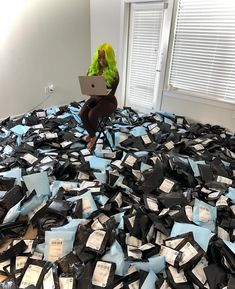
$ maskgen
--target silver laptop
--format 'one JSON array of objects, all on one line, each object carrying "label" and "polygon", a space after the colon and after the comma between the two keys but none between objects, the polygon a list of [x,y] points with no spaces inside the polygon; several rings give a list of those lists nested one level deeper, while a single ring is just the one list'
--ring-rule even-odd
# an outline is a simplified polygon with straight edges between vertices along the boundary
[{"label": "silver laptop", "polygon": [[103,76],[79,76],[79,80],[80,84],[81,92],[83,95],[108,95],[111,90],[112,89],[107,89],[105,79]]}]

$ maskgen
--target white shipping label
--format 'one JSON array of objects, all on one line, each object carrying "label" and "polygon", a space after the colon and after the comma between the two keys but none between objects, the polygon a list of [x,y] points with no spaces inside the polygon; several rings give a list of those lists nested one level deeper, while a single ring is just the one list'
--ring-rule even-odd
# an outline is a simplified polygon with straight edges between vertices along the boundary
[{"label": "white shipping label", "polygon": [[63,239],[51,239],[49,244],[49,248],[48,261],[52,261],[53,262],[57,260],[62,257],[63,251]]},{"label": "white shipping label", "polygon": [[132,227],[133,229],[134,225],[134,224],[136,216],[135,215],[133,216],[128,219],[130,223],[130,224]]},{"label": "white shipping label", "polygon": [[102,224],[106,223],[110,218],[109,217],[102,213],[98,215],[98,218],[101,223]]},{"label": "white shipping label", "polygon": [[172,181],[168,179],[164,179],[164,180],[161,185],[160,188],[160,190],[165,191],[163,192],[169,193],[173,187],[175,183]]},{"label": "white shipping label", "polygon": [[115,198],[115,201],[117,202],[119,209],[121,207],[122,203],[122,195],[120,191]]},{"label": "white shipping label", "polygon": [[148,128],[151,134],[154,134],[160,131],[160,127],[159,129],[158,125],[154,124],[152,124],[148,126]]},{"label": "white shipping label", "polygon": [[71,277],[60,277],[59,280],[60,289],[73,289],[73,285],[74,279]]},{"label": "white shipping label", "polygon": [[146,199],[147,203],[149,209],[155,212],[158,211],[159,211],[158,204],[157,200],[156,199],[148,198]]},{"label": "white shipping label", "polygon": [[87,213],[90,212],[91,208],[92,209],[89,198],[85,197],[83,198],[82,199],[82,203],[83,213]]},{"label": "white shipping label", "polygon": [[28,257],[24,256],[17,256],[16,259],[15,264],[15,268],[16,270],[20,270],[20,269],[24,268],[25,264],[27,261]]},{"label": "white shipping label", "polygon": [[172,141],[170,141],[164,144],[167,149],[170,150],[174,148],[174,142]]},{"label": "white shipping label", "polygon": [[219,176],[217,178],[217,182],[225,183],[226,184],[230,185],[234,182],[230,179],[225,177]]},{"label": "white shipping label", "polygon": [[126,238],[126,244],[131,246],[138,247],[142,246],[142,241],[137,238],[136,237],[127,235]]},{"label": "white shipping label", "polygon": [[210,222],[212,219],[211,214],[209,209],[205,204],[201,203],[200,202],[199,209],[199,221],[204,222]]},{"label": "white shipping label", "polygon": [[171,266],[169,266],[169,270],[172,276],[175,283],[183,283],[187,282],[187,280],[184,274],[184,272],[182,269],[179,273],[177,270],[177,269]]},{"label": "white shipping label", "polygon": [[38,118],[42,117],[42,118],[46,117],[46,115],[45,111],[38,111],[40,112],[36,112],[37,117],[40,117]]},{"label": "white shipping label", "polygon": [[132,155],[128,155],[128,156],[125,161],[126,164],[132,167],[135,163],[137,159],[133,156]]},{"label": "white shipping label", "polygon": [[45,136],[47,139],[51,139],[59,137],[58,136],[58,134],[56,133],[47,132],[46,134],[45,132]]},{"label": "white shipping label", "polygon": [[83,149],[81,150],[80,151],[80,152],[83,156],[90,155],[90,151],[87,149]]},{"label": "white shipping label", "polygon": [[20,157],[28,162],[28,163],[33,164],[38,160],[38,159],[32,155],[28,153],[29,154],[26,154],[22,157]]},{"label": "white shipping label", "polygon": [[103,241],[106,234],[106,232],[101,230],[97,230],[93,232],[92,232],[89,237],[86,243],[86,247],[89,247],[90,248],[98,251],[101,247]]},{"label": "white shipping label", "polygon": [[177,124],[183,124],[184,120],[183,118],[177,118]]},{"label": "white shipping label", "polygon": [[96,264],[96,265],[92,278],[92,284],[96,286],[105,287],[106,287],[110,273],[111,267],[112,266],[111,264],[106,262],[98,261]]},{"label": "white shipping label", "polygon": [[165,208],[160,212],[159,216],[161,216],[166,214],[171,210],[169,208]]},{"label": "white shipping label", "polygon": [[171,265],[174,266],[175,262],[176,259],[179,253],[179,252],[170,248],[163,246],[161,246],[161,249],[159,253],[160,256],[165,256],[166,262]]},{"label": "white shipping label", "polygon": [[61,143],[60,144],[62,148],[64,148],[70,145],[71,144],[73,143],[70,141],[65,141]]},{"label": "white shipping label", "polygon": [[31,259],[42,260],[43,258],[43,253],[37,252],[35,251],[31,257],[30,256]]},{"label": "white shipping label", "polygon": [[120,169],[121,169],[124,167],[121,165],[122,161],[121,160],[117,160],[111,163],[111,164],[119,168]]},{"label": "white shipping label", "polygon": [[168,283],[164,280],[163,284],[161,285],[160,289],[171,289],[171,287],[169,287]]},{"label": "white shipping label", "polygon": [[127,248],[128,257],[132,257],[136,259],[141,259],[142,257],[142,252],[135,247],[131,246],[128,245]]},{"label": "white shipping label", "polygon": [[179,265],[181,266],[187,263],[188,262],[199,253],[198,252],[190,243],[191,242],[187,242],[180,250],[183,254],[181,258],[181,262],[180,260]]},{"label": "white shipping label", "polygon": [[132,174],[139,180],[141,177],[142,176],[141,171],[132,169]]},{"label": "white shipping label", "polygon": [[153,238],[154,234],[154,226],[152,225],[149,230],[148,234],[147,235],[147,239],[149,243],[152,238]]},{"label": "white shipping label", "polygon": [[113,288],[114,289],[122,289],[123,287],[123,282]]},{"label": "white shipping label", "polygon": [[43,268],[39,266],[33,265],[29,265],[23,277],[19,288],[25,288],[29,286],[29,285],[33,285],[36,286],[38,281]]},{"label": "white shipping label", "polygon": [[0,262],[0,270],[3,271],[5,270],[3,268],[9,265],[10,265],[11,261],[10,260],[6,260],[8,261]]},{"label": "white shipping label", "polygon": [[232,205],[230,208],[232,211],[235,216],[235,205]]},{"label": "white shipping label", "polygon": [[162,121],[162,117],[160,115],[156,115],[155,114],[154,119],[161,122]]},{"label": "white shipping label", "polygon": [[214,140],[211,139],[207,139],[202,142],[203,145],[206,145]]},{"label": "white shipping label", "polygon": [[209,194],[213,191],[207,189],[204,187],[201,189],[201,192],[208,194]]},{"label": "white shipping label", "polygon": [[48,157],[44,157],[40,162],[43,164],[45,164],[53,161],[53,159],[51,157],[47,156]]},{"label": "white shipping label", "polygon": [[192,221],[193,220],[192,213],[193,215],[192,211],[192,207],[188,205],[186,206],[185,207],[185,212],[187,216],[187,218],[190,220],[188,221]]},{"label": "white shipping label", "polygon": [[98,219],[97,219],[92,223],[91,228],[91,229],[95,231],[96,230],[104,229],[103,225],[100,223]]},{"label": "white shipping label", "polygon": [[166,246],[174,249],[175,248],[185,239],[181,238],[178,238],[180,239],[166,240],[165,239],[165,244]]},{"label": "white shipping label", "polygon": [[230,241],[229,233],[227,231],[220,227],[218,227],[218,232],[217,233],[218,237],[222,239],[223,240]]},{"label": "white shipping label", "polygon": [[229,199],[223,195],[221,195],[219,199],[216,203],[216,206],[226,206],[227,208],[228,205],[227,200]]},{"label": "white shipping label", "polygon": [[157,231],[155,242],[157,245],[161,245],[165,242],[163,241],[166,240],[167,236],[162,233],[159,231]]},{"label": "white shipping label", "polygon": [[50,289],[55,289],[55,285],[54,281],[53,272],[51,268],[45,275],[43,281],[43,288]]},{"label": "white shipping label", "polygon": [[144,143],[146,144],[150,144],[151,142],[151,140],[147,134],[145,135],[144,135],[141,137]]},{"label": "white shipping label", "polygon": [[221,192],[215,192],[210,194],[209,193],[208,198],[213,199],[215,199],[219,197],[220,193]]},{"label": "white shipping label", "polygon": [[80,171],[78,178],[79,180],[83,179],[81,180],[89,180],[90,176],[91,175],[81,172]]},{"label": "white shipping label", "polygon": [[199,144],[197,144],[191,147],[193,148],[197,151],[204,150],[205,149],[203,145]]},{"label": "white shipping label", "polygon": [[205,284],[207,280],[207,278],[205,274],[204,269],[206,266],[201,262],[199,262],[192,270],[192,272],[196,277],[202,284]]},{"label": "white shipping label", "polygon": [[138,280],[134,282],[130,284],[129,284],[128,288],[131,289],[139,289],[139,284],[140,286],[139,281],[140,280]]},{"label": "white shipping label", "polygon": [[152,243],[151,243],[147,243],[138,248],[142,251],[148,250],[155,247]]}]

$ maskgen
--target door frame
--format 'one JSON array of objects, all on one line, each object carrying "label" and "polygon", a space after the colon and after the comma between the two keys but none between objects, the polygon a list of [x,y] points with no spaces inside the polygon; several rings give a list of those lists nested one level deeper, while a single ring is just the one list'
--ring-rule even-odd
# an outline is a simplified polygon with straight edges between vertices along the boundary
[{"label": "door frame", "polygon": [[156,83],[158,83],[158,89],[155,89],[155,93],[154,97],[155,101],[153,110],[161,110],[163,90],[164,88],[164,82],[166,70],[167,59],[171,28],[172,16],[173,12],[174,0],[122,0],[121,5],[121,21],[120,36],[119,61],[121,69],[121,79],[122,85],[121,90],[120,107],[125,106],[126,95],[127,73],[127,66],[128,62],[127,59],[128,55],[130,22],[130,11],[131,3],[161,2],[164,2],[165,10],[163,18],[162,33],[161,44],[159,54],[160,52],[160,57],[159,66],[156,70],[160,71],[156,76]]}]

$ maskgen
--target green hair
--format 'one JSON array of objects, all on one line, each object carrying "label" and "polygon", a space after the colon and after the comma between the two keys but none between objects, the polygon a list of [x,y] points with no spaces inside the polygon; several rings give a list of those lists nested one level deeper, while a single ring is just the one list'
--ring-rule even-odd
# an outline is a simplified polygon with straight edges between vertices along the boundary
[{"label": "green hair", "polygon": [[99,71],[99,67],[98,56],[99,55],[98,51],[101,50],[105,51],[105,58],[107,63],[107,67],[105,67],[103,71],[103,75],[105,79],[106,83],[108,87],[111,87],[112,84],[114,79],[117,77],[117,70],[116,65],[115,54],[113,49],[112,46],[107,43],[104,43],[99,45],[93,56],[93,59],[89,68],[88,72],[88,76],[97,75]]}]

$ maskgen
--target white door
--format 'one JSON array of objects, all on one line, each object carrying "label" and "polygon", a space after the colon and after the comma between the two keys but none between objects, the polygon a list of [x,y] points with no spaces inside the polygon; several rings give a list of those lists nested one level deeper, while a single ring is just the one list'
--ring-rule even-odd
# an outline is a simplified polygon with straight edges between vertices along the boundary
[{"label": "white door", "polygon": [[127,63],[125,98],[125,105],[142,112],[147,112],[160,109],[160,102],[162,89],[163,83],[161,80],[161,76],[166,72],[162,70],[162,61],[164,57],[164,43],[163,38],[166,37],[165,32],[163,36],[163,27],[167,26],[169,28],[171,24],[165,25],[164,16],[167,6],[162,2],[149,2],[145,3],[132,3],[130,9],[130,16],[128,42]]}]

